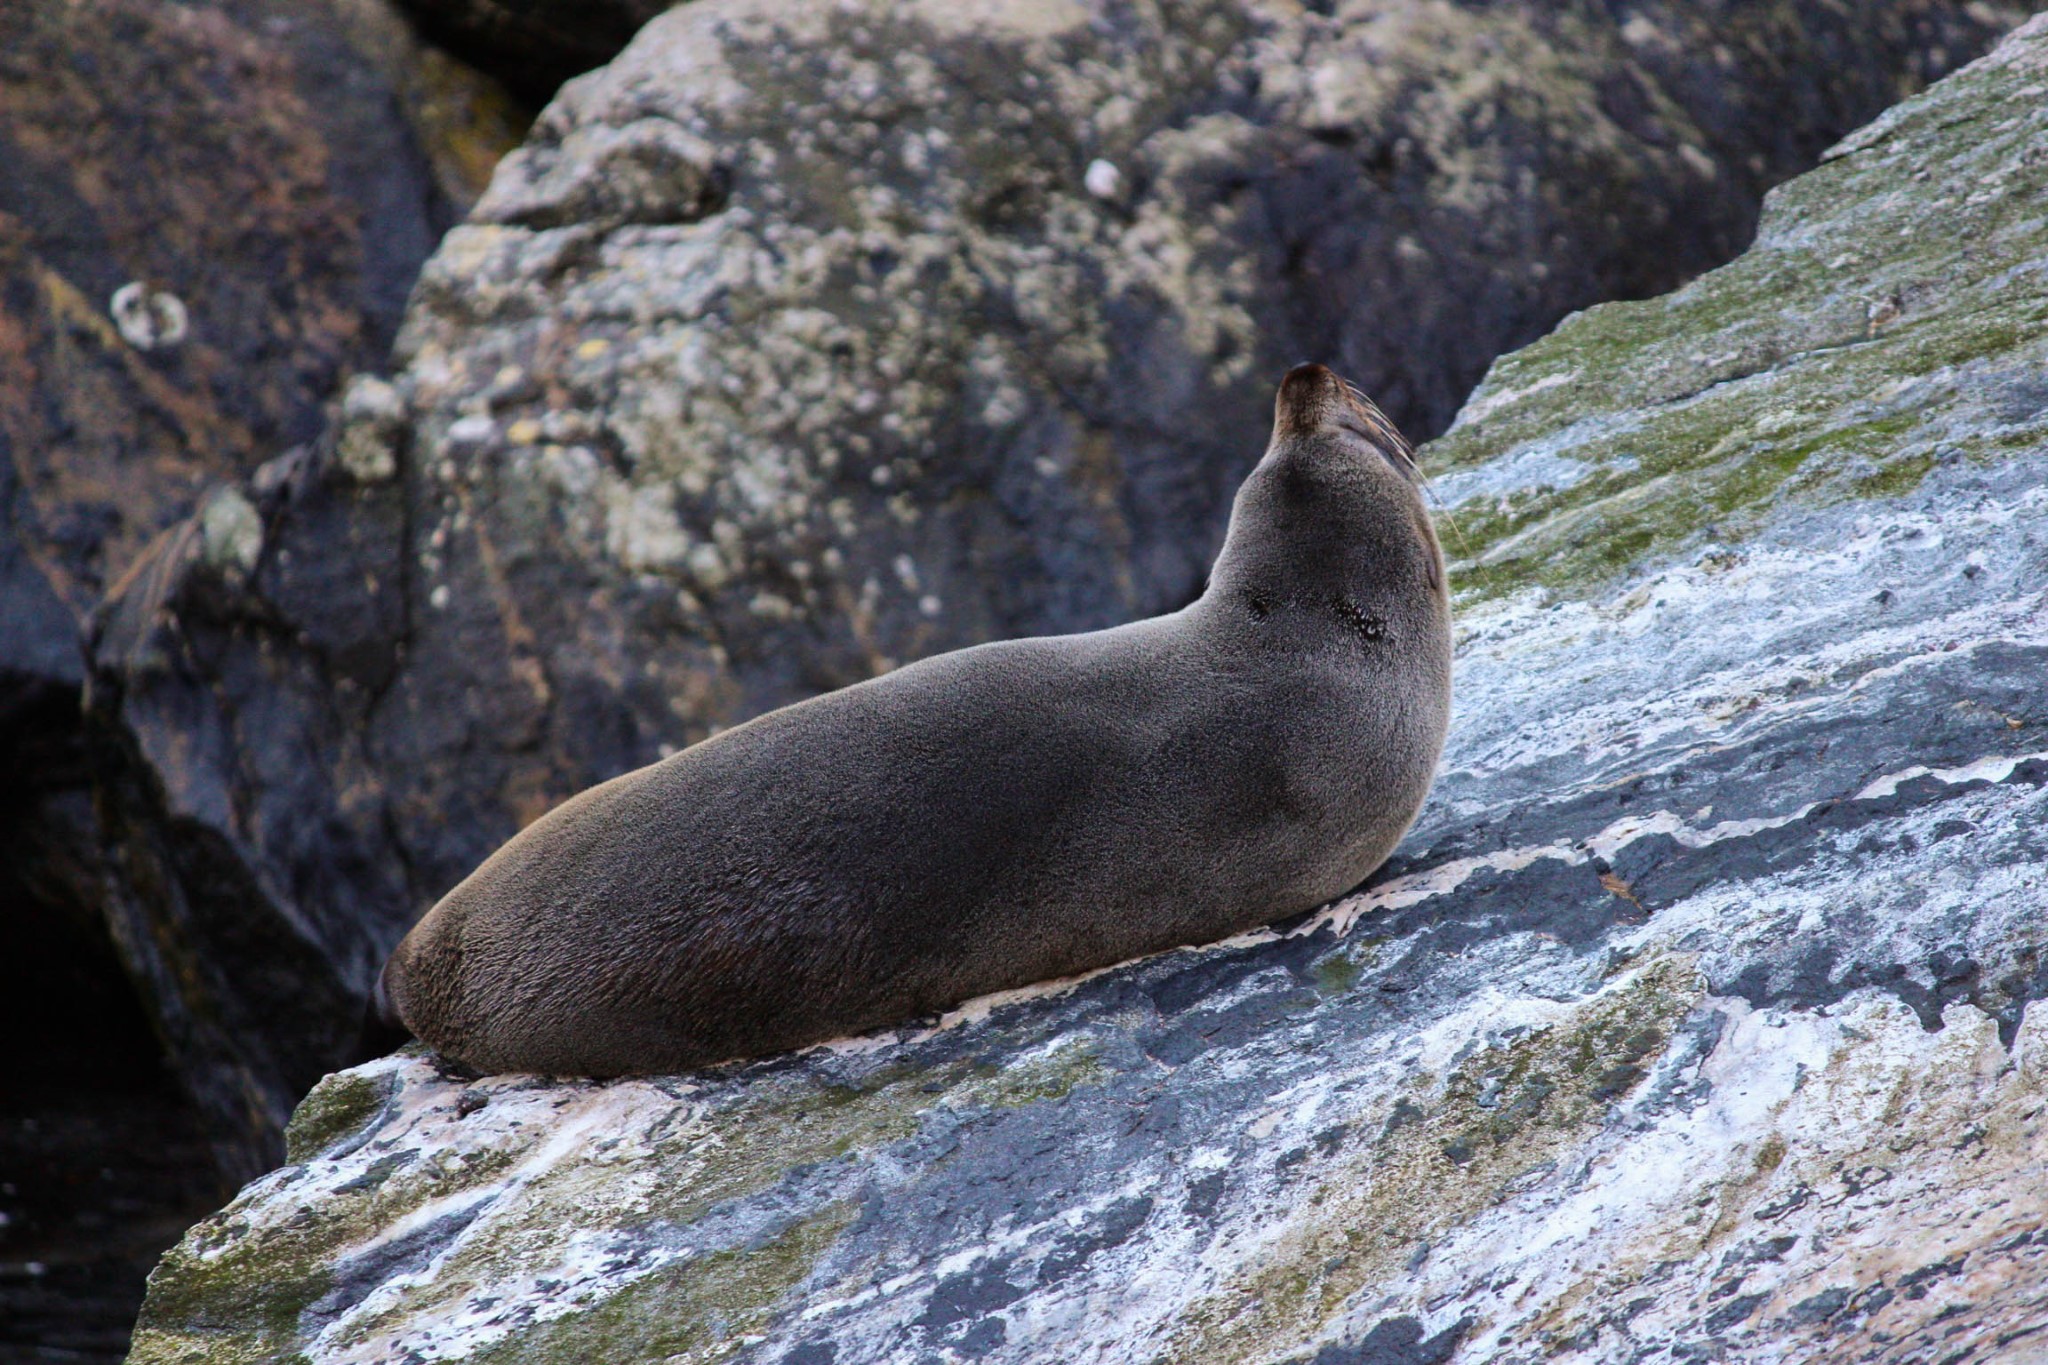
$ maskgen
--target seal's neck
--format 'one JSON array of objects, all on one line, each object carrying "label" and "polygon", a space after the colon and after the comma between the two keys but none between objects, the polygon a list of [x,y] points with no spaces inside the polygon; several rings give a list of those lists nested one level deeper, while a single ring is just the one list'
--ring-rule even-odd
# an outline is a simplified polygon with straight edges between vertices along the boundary
[{"label": "seal's neck", "polygon": [[1349,604],[1379,613],[1445,599],[1443,559],[1433,526],[1414,480],[1369,446],[1326,434],[1276,441],[1238,493],[1224,545],[1213,568],[1205,597],[1247,604],[1311,601]]}]

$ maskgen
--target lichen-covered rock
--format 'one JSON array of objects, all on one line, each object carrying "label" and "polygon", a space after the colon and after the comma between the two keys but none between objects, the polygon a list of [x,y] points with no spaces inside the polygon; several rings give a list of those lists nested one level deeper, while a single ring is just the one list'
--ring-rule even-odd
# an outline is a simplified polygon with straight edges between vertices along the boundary
[{"label": "lichen-covered rock", "polygon": [[[476,195],[511,126],[489,131],[489,86],[417,45],[394,12],[368,0],[316,4],[33,0],[0,10],[0,672],[0,744],[50,743],[54,731],[75,738],[84,658],[80,624],[152,539],[191,513],[210,484],[241,479],[281,449],[321,431],[324,404],[348,371],[382,363],[417,271],[439,235]],[[0,837],[25,848],[76,844],[53,835],[35,800],[15,791]],[[81,759],[35,771],[82,795]],[[38,824],[35,836],[13,833],[22,820]]]},{"label": "lichen-covered rock", "polygon": [[[8,555],[32,562],[71,617],[86,614],[152,538],[190,511],[207,484],[248,475],[260,462],[322,430],[324,405],[348,371],[381,365],[420,267],[442,232],[474,200],[514,125],[491,126],[489,86],[418,45],[381,0],[213,0],[191,5],[139,0],[29,0],[0,12],[0,351],[0,437],[8,448]],[[80,676],[75,627],[68,634],[10,629],[0,636],[0,663],[14,669],[23,650],[63,654],[74,687]],[[2,598],[10,612],[36,610],[27,588]]]},{"label": "lichen-covered rock", "polygon": [[1398,859],[1361,893],[1291,925],[968,1006],[947,1019],[716,1073],[602,1084],[454,1076],[416,1050],[329,1078],[293,1123],[291,1160],[191,1234],[154,1275],[134,1361],[609,1360],[1151,1362],[1919,1361],[2021,1359],[2048,1327],[2048,1041],[2040,1013],[2048,868],[2048,330],[2048,18],[1837,148],[1824,167],[1777,192],[1751,252],[1667,299],[1597,308],[1496,367],[1449,436],[1423,453],[1464,544],[1458,711],[1438,792]]},{"label": "lichen-covered rock", "polygon": [[[1338,363],[1415,430],[1441,428],[1490,358],[1585,302],[1665,288],[1737,249],[1763,186],[1991,33],[2006,11],[1917,0],[1666,5],[1629,16],[1552,6],[1353,3],[1326,13],[1247,1],[814,5],[702,0],[655,19],[611,66],[569,85],[422,275],[389,383],[360,382],[313,459],[246,491],[262,536],[225,540],[204,527],[167,546],[112,607],[97,656],[96,714],[127,764],[105,787],[124,866],[119,913],[165,991],[165,1032],[249,1152],[273,1152],[285,1110],[341,1053],[377,964],[409,920],[519,827],[576,790],[769,708],[942,649],[1007,635],[1090,628],[1174,607],[1197,592],[1234,488],[1264,442],[1273,377],[1304,355]],[[248,942],[295,966],[249,971]]]},{"label": "lichen-covered rock", "polygon": [[[492,164],[521,131],[512,102],[488,81],[420,44],[386,0],[5,0],[0,5],[0,774],[0,1014],[19,1043],[0,1070],[0,1356],[104,1361],[123,1351],[148,1264],[221,1185],[189,1106],[152,1063],[160,1045],[108,933],[106,832],[94,808],[94,749],[80,722],[87,617],[155,538],[198,511],[219,564],[236,572],[261,545],[251,499],[232,486],[287,446],[314,437],[344,376],[383,364],[420,263],[483,187]],[[230,1123],[226,1172],[241,1179],[262,1169]],[[183,984],[159,978],[157,998],[178,1000]]]}]

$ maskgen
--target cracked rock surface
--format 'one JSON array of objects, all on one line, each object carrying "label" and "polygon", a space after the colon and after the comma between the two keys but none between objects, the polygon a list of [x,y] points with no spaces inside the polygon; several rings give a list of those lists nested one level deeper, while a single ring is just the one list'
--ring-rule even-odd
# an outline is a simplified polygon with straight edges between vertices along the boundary
[{"label": "cracked rock surface", "polygon": [[1668,298],[1595,308],[1495,366],[1450,433],[1423,452],[1462,543],[1457,711],[1438,789],[1397,859],[1358,894],[1290,925],[971,1005],[945,1019],[723,1072],[603,1084],[453,1076],[417,1049],[328,1078],[293,1119],[289,1161],[191,1233],[153,1276],[134,1361],[315,1360],[895,1362],[1576,1362],[2025,1360],[2048,1345],[2048,1039],[2039,1009],[2048,866],[2048,360],[2048,20],[2035,20],[1988,57],[1865,128],[1773,197],[1752,250]]},{"label": "cracked rock surface", "polygon": [[244,1176],[274,1162],[289,1106],[345,1055],[372,975],[407,923],[514,831],[573,792],[767,709],[938,651],[998,637],[1092,628],[1177,607],[1198,591],[1234,489],[1265,441],[1274,378],[1304,356],[1337,365],[1417,435],[1441,431],[1491,359],[1589,302],[1669,289],[1746,241],[1761,192],[1906,91],[1979,50],[2020,8],[1899,0],[1607,6],[1011,0],[821,5],[701,0],[654,19],[613,63],[568,85],[419,279],[388,379],[354,382],[334,430],[218,498],[160,548],[108,606],[94,657],[94,715],[105,742],[101,801],[120,862],[114,908],[178,1063]]}]

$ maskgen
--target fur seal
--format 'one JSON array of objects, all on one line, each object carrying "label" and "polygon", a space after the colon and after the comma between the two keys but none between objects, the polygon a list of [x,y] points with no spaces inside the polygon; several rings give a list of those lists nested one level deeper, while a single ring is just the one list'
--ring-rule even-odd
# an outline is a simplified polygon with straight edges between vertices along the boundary
[{"label": "fur seal", "polygon": [[397,947],[379,984],[405,1026],[441,1052],[480,1070],[603,1076],[671,1072],[782,1050],[947,1008],[967,998],[1223,936],[1311,908],[1357,885],[1388,856],[1425,799],[1448,725],[1451,644],[1444,568],[1410,446],[1372,404],[1326,367],[1299,365],[1280,384],[1271,444],[1237,495],[1224,544],[1202,597],[1181,611],[1104,631],[985,644],[953,652],[767,714],[572,798],[511,839],[434,907]]}]

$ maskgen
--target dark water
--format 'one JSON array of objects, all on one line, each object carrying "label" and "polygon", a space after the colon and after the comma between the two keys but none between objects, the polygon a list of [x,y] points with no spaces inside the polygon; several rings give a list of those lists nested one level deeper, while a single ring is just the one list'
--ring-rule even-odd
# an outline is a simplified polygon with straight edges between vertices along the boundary
[{"label": "dark water", "polygon": [[185,1228],[224,1199],[199,1122],[163,1065],[148,1023],[98,924],[20,896],[15,874],[26,860],[10,859],[0,874],[0,1130],[0,1351],[0,1365],[34,1362],[117,1362],[123,1358],[148,1271]]}]

